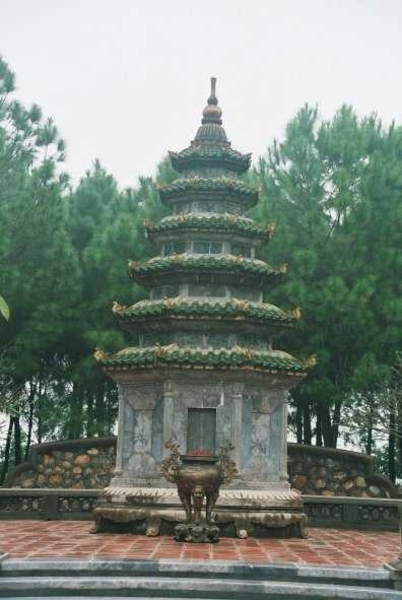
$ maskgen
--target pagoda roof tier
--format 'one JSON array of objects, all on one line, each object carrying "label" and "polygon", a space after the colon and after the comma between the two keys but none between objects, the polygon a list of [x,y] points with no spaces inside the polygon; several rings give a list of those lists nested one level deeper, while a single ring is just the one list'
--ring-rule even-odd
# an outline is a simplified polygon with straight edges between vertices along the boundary
[{"label": "pagoda roof tier", "polygon": [[228,142],[220,142],[211,143],[193,142],[189,147],[177,153],[169,151],[169,155],[172,166],[176,171],[181,172],[191,169],[210,167],[217,167],[227,169],[239,174],[246,172],[249,168],[251,163],[251,154],[243,154],[231,148]]},{"label": "pagoda roof tier", "polygon": [[198,177],[183,178],[178,179],[167,185],[159,186],[159,190],[161,201],[166,204],[176,203],[184,201],[188,202],[194,197],[205,196],[206,193],[209,199],[213,199],[218,196],[226,198],[231,197],[246,203],[248,209],[253,206],[258,202],[258,190],[236,179],[227,177],[208,178]]},{"label": "pagoda roof tier", "polygon": [[125,322],[139,324],[157,320],[192,321],[206,320],[210,321],[229,321],[233,329],[234,321],[237,327],[241,321],[256,323],[260,326],[267,325],[273,325],[283,327],[293,326],[297,320],[297,316],[284,311],[272,304],[252,302],[245,300],[238,300],[234,298],[222,300],[202,299],[192,299],[179,296],[175,298],[168,298],[161,300],[142,300],[129,307],[124,307],[115,303],[112,311]]},{"label": "pagoda roof tier", "polygon": [[244,284],[250,283],[260,288],[269,282],[279,282],[279,278],[286,272],[286,264],[279,267],[274,267],[260,260],[254,259],[246,259],[242,257],[227,254],[218,256],[204,255],[195,255],[186,253],[163,257],[159,256],[151,259],[145,263],[139,263],[129,260],[129,268],[134,279],[144,285],[148,282],[152,285],[157,281],[160,285],[163,279],[169,278],[170,283],[173,279],[177,282],[181,281],[202,283],[204,281],[212,281],[222,283],[235,281]]},{"label": "pagoda roof tier", "polygon": [[274,374],[281,373],[297,377],[305,376],[309,367],[308,361],[302,362],[285,352],[277,350],[258,350],[237,346],[231,349],[223,348],[216,349],[210,348],[201,348],[181,347],[177,344],[171,344],[167,346],[158,345],[144,348],[134,347],[126,348],[113,355],[108,355],[100,351],[95,352],[95,358],[99,361],[106,371],[164,368],[215,370],[230,370],[253,371]]},{"label": "pagoda roof tier", "polygon": [[148,221],[144,222],[145,229],[149,237],[159,236],[160,234],[178,231],[192,231],[206,233],[214,232],[221,234],[239,234],[239,235],[268,242],[272,236],[275,228],[273,224],[263,226],[250,219],[236,215],[227,213],[221,214],[206,215],[191,213],[184,213],[179,215],[166,217],[156,224]]}]

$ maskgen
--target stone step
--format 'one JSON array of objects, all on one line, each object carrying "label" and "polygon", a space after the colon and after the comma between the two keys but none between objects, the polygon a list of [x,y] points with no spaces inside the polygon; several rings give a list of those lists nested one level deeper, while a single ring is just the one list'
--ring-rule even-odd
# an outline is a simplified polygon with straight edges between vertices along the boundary
[{"label": "stone step", "polygon": [[196,578],[214,580],[238,579],[244,581],[277,581],[362,586],[385,588],[393,588],[389,571],[377,568],[364,568],[312,565],[284,564],[276,563],[272,564],[244,563],[221,561],[197,561],[162,559],[157,561],[147,560],[114,560],[46,559],[5,559],[1,565],[1,576],[10,578],[39,577],[82,577],[87,578],[101,576],[105,578],[111,576],[128,577],[148,577],[156,581],[159,578],[168,578],[181,579]]},{"label": "stone step", "polygon": [[203,577],[185,577],[137,576],[125,577],[112,575],[108,576],[98,575],[94,572],[92,576],[31,576],[8,577],[4,573],[0,580],[0,597],[9,599],[33,597],[37,598],[62,597],[105,597],[170,598],[199,600],[203,599],[258,600],[306,600],[310,599],[321,600],[402,600],[402,593],[391,589],[337,584],[304,582],[253,580],[230,578],[211,578],[206,571]]}]

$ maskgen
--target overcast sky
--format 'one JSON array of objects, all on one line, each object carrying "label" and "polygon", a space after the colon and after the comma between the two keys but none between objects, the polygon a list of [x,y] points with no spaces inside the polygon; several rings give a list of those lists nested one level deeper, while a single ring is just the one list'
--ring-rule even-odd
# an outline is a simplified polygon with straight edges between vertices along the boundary
[{"label": "overcast sky", "polygon": [[402,0],[22,0],[0,0],[0,52],[17,75],[18,95],[25,104],[38,103],[46,115],[53,117],[68,145],[67,168],[77,181],[96,157],[115,176],[121,186],[134,185],[139,174],[153,174],[156,165],[169,149],[180,150],[194,137],[209,90],[210,75],[218,77],[217,92],[227,133],[235,148],[253,154],[254,158],[263,153],[274,137],[281,137],[287,122],[305,102],[317,103],[323,118],[331,117],[343,102],[352,104],[361,116],[376,111],[385,123],[402,122]]}]

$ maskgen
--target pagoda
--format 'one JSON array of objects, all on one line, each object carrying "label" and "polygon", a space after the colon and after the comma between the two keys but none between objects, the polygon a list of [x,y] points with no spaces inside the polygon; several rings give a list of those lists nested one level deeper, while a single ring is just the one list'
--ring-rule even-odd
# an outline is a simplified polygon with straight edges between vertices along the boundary
[{"label": "pagoda", "polygon": [[273,528],[287,535],[303,535],[305,521],[300,494],[290,488],[287,472],[287,393],[306,373],[308,365],[273,346],[273,340],[294,323],[297,317],[263,300],[283,276],[285,268],[272,266],[257,258],[259,248],[270,240],[274,227],[259,225],[246,215],[258,201],[258,191],[238,178],[250,168],[251,155],[233,150],[222,125],[222,114],[215,92],[216,79],[212,78],[210,95],[203,113],[202,122],[191,145],[182,151],[169,153],[172,166],[180,175],[173,183],[159,187],[160,200],[171,209],[171,214],[156,223],[144,223],[146,235],[154,242],[159,254],[144,263],[129,262],[132,277],[149,291],[149,298],[126,308],[114,302],[113,311],[132,336],[133,345],[111,355],[97,351],[96,358],[119,387],[119,407],[116,467],[110,486],[103,491],[94,513],[97,531],[117,523],[130,523],[131,530],[154,535],[170,529],[184,518],[176,488],[162,477],[161,464],[167,453],[165,444],[172,440],[179,442],[181,454],[193,456],[213,456],[222,445],[231,443],[238,474],[232,482],[222,487],[215,509],[217,520],[224,534],[242,537],[271,535]]}]

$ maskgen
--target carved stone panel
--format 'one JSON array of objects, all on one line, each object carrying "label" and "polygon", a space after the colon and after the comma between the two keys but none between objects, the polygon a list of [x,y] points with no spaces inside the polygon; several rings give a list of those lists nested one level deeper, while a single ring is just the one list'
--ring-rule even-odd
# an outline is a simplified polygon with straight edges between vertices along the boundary
[{"label": "carved stone panel", "polygon": [[161,401],[162,389],[160,385],[122,385],[123,405],[122,433],[123,437],[123,453],[122,468],[125,476],[137,478],[148,478],[158,471],[158,463],[162,458],[162,445],[163,405]]},{"label": "carved stone panel", "polygon": [[286,459],[284,452],[284,442],[286,434],[283,405],[285,396],[282,390],[270,390],[266,391],[253,387],[249,387],[244,395],[242,415],[242,432],[240,462],[240,466],[246,480],[262,483],[270,481],[277,481],[281,479],[283,464]]}]

